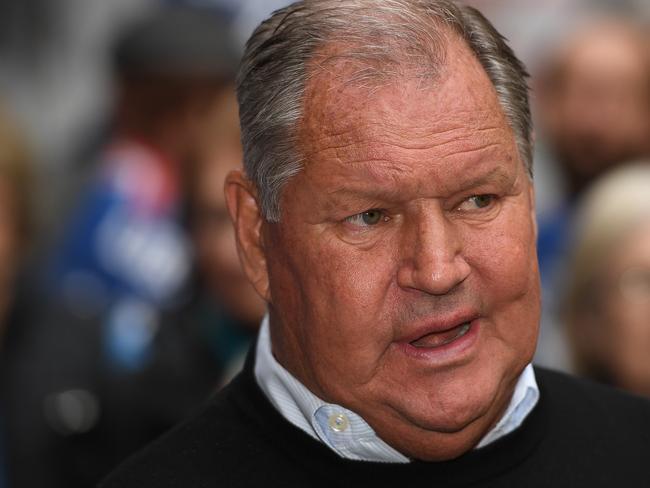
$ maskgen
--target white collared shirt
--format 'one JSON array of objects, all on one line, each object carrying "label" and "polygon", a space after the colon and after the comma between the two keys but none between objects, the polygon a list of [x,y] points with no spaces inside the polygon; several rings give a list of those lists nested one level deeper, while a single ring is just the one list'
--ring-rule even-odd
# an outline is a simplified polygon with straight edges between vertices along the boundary
[{"label": "white collared shirt", "polygon": [[[276,361],[272,354],[269,327],[268,314],[263,320],[258,339],[256,352],[255,375],[258,384],[275,408],[290,422],[346,459],[380,462],[409,463],[410,459],[394,449],[377,436],[374,431],[361,416],[339,405],[326,403],[315,395]],[[539,391],[532,366],[529,364],[519,377],[510,403],[503,416],[494,428],[488,432],[478,444],[477,448],[484,447],[518,428],[535,406],[539,398]]]}]

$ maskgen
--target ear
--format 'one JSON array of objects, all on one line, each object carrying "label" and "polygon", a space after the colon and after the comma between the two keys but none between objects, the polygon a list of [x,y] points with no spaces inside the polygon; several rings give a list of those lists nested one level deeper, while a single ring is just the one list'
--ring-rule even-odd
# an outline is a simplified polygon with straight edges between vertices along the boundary
[{"label": "ear", "polygon": [[535,241],[537,241],[538,237],[538,226],[536,210],[535,191],[533,182],[531,181],[529,185],[528,194],[530,205],[531,213],[531,217],[533,226]]},{"label": "ear", "polygon": [[257,192],[253,184],[241,170],[230,171],[226,178],[224,189],[227,207],[235,229],[236,242],[240,261],[245,273],[259,295],[267,302],[271,302],[265,250],[263,239],[262,226],[264,222],[257,200]]}]

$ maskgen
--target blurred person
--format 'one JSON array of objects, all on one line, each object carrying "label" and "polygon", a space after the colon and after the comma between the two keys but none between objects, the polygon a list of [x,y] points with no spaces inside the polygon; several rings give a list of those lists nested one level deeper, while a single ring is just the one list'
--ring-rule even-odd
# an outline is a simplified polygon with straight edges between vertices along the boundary
[{"label": "blurred person", "polygon": [[567,349],[560,328],[561,320],[558,315],[562,274],[567,262],[568,244],[571,238],[574,205],[584,190],[600,175],[609,169],[628,160],[642,157],[650,153],[650,57],[646,35],[634,21],[613,17],[597,20],[592,20],[571,34],[561,47],[549,55],[536,82],[537,109],[540,126],[539,137],[542,149],[548,153],[548,163],[557,167],[564,188],[564,195],[539,218],[538,256],[545,298],[539,349],[536,360],[548,366],[570,369]]},{"label": "blurred person", "polygon": [[540,223],[540,258],[544,272],[547,248],[551,260],[555,252],[561,253],[573,202],[592,181],[609,168],[626,161],[644,156],[650,152],[650,59],[646,34],[633,22],[614,19],[591,23],[574,33],[557,52],[550,55],[537,80],[537,107],[540,123],[540,136],[566,179],[566,195],[555,214]]},{"label": "blurred person", "polygon": [[[0,105],[0,324],[3,324],[9,315],[14,296],[16,280],[31,247],[31,236],[33,229],[31,198],[33,194],[32,170],[28,147],[23,137],[4,107]],[[4,327],[0,326],[0,342],[4,332]]]},{"label": "blurred person", "polygon": [[[17,301],[21,300],[20,294],[23,290],[23,285],[27,286],[26,275],[33,248],[34,221],[33,214],[34,179],[30,149],[24,135],[19,129],[14,119],[4,105],[0,103],[0,344],[6,344],[8,335],[13,335]],[[2,348],[5,354],[7,349]]]},{"label": "blurred person", "polygon": [[233,81],[237,58],[225,20],[210,10],[180,7],[162,8],[126,29],[114,48],[116,76],[115,124],[83,197],[65,227],[61,244],[53,251],[47,277],[48,301],[39,305],[43,313],[34,327],[34,340],[24,355],[24,365],[14,373],[24,381],[13,401],[22,406],[11,420],[19,434],[12,448],[15,486],[85,487],[94,485],[112,466],[183,418],[213,389],[218,377],[208,375],[193,377],[197,365],[183,327],[176,329],[167,319],[186,302],[192,266],[191,245],[182,221],[184,201],[181,175],[194,159],[213,103]]},{"label": "blurred person", "polygon": [[190,175],[191,180],[188,195],[191,217],[191,229],[196,248],[198,267],[205,281],[206,286],[212,293],[214,297],[220,297],[222,303],[232,315],[239,317],[244,323],[257,324],[264,311],[264,302],[257,295],[242,270],[237,253],[234,230],[231,224],[223,190],[227,174],[231,171],[242,168],[243,154],[241,146],[237,103],[234,85],[226,88],[216,100],[213,110],[212,123],[206,124],[196,163]]},{"label": "blurred person", "polygon": [[20,386],[20,379],[13,375],[13,371],[22,359],[22,352],[29,340],[29,324],[33,318],[34,304],[40,301],[33,275],[30,271],[35,230],[33,212],[34,178],[30,148],[23,133],[19,129],[14,119],[4,105],[0,105],[0,447],[0,487],[6,487],[11,476],[12,458],[7,447],[12,445],[16,433],[11,422],[13,410],[19,406],[13,401],[12,393]]},{"label": "blurred person", "polygon": [[[182,297],[190,269],[190,250],[181,222],[182,198],[181,177],[184,166],[194,159],[200,131],[206,120],[210,104],[234,75],[236,56],[224,31],[227,27],[221,18],[201,9],[175,7],[165,8],[128,29],[114,49],[117,82],[114,133],[100,157],[100,166],[90,182],[90,188],[68,226],[54,265],[54,289],[62,291],[62,298],[70,310],[78,315],[107,314],[107,353],[112,359],[116,368],[135,368],[146,359],[146,344],[156,326],[155,315],[159,309],[175,306]],[[133,322],[133,327],[122,327],[125,322]]]},{"label": "blurred person", "polygon": [[197,295],[184,313],[187,319],[202,325],[206,342],[212,345],[214,360],[222,370],[220,383],[224,383],[240,369],[250,341],[256,332],[265,310],[265,304],[248,281],[241,267],[236,248],[234,231],[230,221],[223,190],[226,176],[230,171],[241,168],[243,159],[240,136],[237,102],[234,85],[225,88],[215,101],[211,111],[210,122],[206,124],[198,146],[196,164],[190,165],[188,173],[188,188],[189,226],[196,259],[197,283]]},{"label": "blurred person", "polygon": [[575,33],[553,57],[539,81],[538,92],[541,129],[552,151],[565,173],[570,196],[576,196],[596,177],[612,166],[647,154],[650,150],[650,55],[647,36],[638,26],[630,22],[614,19],[592,24]]},{"label": "blurred person", "polygon": [[593,379],[611,384],[650,397],[650,198],[650,162],[646,161],[616,169],[606,174],[590,189],[576,211],[577,233],[570,266],[566,270],[568,285],[564,307],[566,323],[577,372]]},{"label": "blurred person", "polygon": [[[159,390],[153,397],[164,398],[170,391],[183,392],[166,401],[168,411],[173,404],[178,418],[197,405],[210,394],[225,384],[241,369],[248,346],[256,333],[266,305],[247,280],[239,263],[233,231],[223,193],[225,178],[229,171],[242,168],[242,153],[234,85],[226,85],[207,109],[209,114],[199,136],[195,160],[184,167],[187,225],[194,256],[193,281],[188,301],[178,308],[165,314],[155,341],[155,349],[153,359],[132,382],[133,392]],[[143,425],[148,422],[146,418],[142,418]]]},{"label": "blurred person", "polygon": [[193,282],[187,302],[162,314],[160,326],[153,341],[151,358],[135,375],[110,375],[115,384],[110,397],[114,429],[124,429],[127,422],[130,428],[140,432],[160,433],[186,417],[213,393],[226,384],[242,367],[246,352],[256,333],[266,305],[247,280],[239,264],[233,232],[222,191],[227,173],[242,166],[242,153],[234,83],[232,78],[223,85],[205,107],[205,119],[198,131],[194,159],[183,166],[182,170],[187,229],[194,256]]}]

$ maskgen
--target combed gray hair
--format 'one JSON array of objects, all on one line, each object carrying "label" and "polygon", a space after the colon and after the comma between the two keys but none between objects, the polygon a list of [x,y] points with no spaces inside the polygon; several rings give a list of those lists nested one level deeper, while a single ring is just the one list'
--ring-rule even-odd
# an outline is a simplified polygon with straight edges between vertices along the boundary
[{"label": "combed gray hair", "polygon": [[256,29],[247,44],[237,80],[246,174],[256,186],[261,211],[266,220],[273,222],[280,220],[280,194],[285,183],[302,169],[304,161],[299,148],[297,133],[303,110],[305,86],[317,67],[333,59],[326,56],[324,48],[335,43],[346,48],[342,54],[339,49],[333,58],[353,59],[361,68],[348,82],[365,84],[416,71],[418,76],[433,78],[444,61],[446,32],[454,32],[462,37],[479,60],[495,88],[505,115],[513,131],[521,159],[532,178],[532,125],[528,97],[527,72],[504,39],[481,13],[475,9],[445,0],[302,0],[276,12]]}]

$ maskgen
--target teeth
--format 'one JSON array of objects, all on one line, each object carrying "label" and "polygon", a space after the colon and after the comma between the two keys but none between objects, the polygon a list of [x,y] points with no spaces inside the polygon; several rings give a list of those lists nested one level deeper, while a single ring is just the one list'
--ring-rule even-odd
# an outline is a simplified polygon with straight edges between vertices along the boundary
[{"label": "teeth", "polygon": [[460,327],[460,328],[456,337],[457,338],[464,336],[469,330],[471,326],[471,323],[467,322]]},{"label": "teeth", "polygon": [[413,346],[421,348],[431,348],[443,346],[456,340],[465,335],[469,330],[471,326],[471,322],[467,322],[449,331],[429,334],[411,343]]}]

